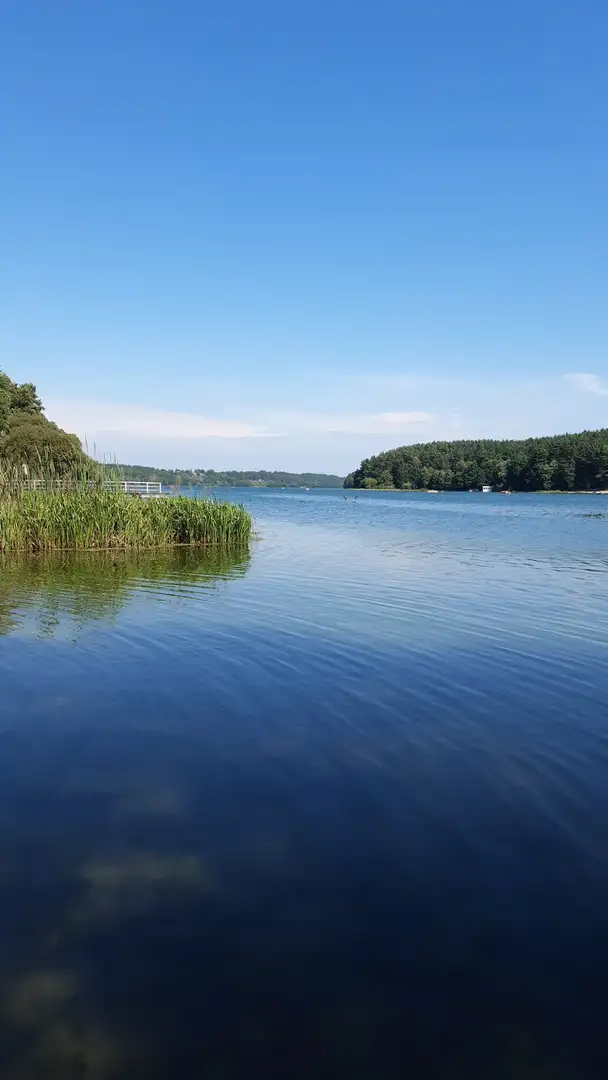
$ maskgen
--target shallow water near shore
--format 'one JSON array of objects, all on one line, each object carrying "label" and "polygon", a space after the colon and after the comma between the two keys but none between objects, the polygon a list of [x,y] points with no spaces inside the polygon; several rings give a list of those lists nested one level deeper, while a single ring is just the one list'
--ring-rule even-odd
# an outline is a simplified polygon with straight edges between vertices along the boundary
[{"label": "shallow water near shore", "polygon": [[0,561],[0,950],[0,1073],[7,1080],[288,1077],[550,1080],[599,1080],[608,1070],[604,1032],[608,973],[608,499],[588,496],[410,495],[390,492],[278,491],[221,491],[253,511],[258,533],[249,550],[225,554],[188,550],[10,559]]}]

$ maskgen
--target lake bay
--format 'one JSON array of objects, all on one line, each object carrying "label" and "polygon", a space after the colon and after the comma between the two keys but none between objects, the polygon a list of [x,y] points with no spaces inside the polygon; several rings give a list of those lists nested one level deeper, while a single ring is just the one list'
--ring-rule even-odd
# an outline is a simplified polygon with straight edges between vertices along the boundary
[{"label": "lake bay", "polygon": [[105,1080],[201,1076],[206,1080],[325,1077],[534,1080],[603,1078],[608,1065],[604,1034],[608,973],[608,498],[586,496],[480,495],[248,489],[227,491],[256,517],[257,536],[249,551],[67,555],[0,561],[1,1076],[7,1080],[35,1077]]}]

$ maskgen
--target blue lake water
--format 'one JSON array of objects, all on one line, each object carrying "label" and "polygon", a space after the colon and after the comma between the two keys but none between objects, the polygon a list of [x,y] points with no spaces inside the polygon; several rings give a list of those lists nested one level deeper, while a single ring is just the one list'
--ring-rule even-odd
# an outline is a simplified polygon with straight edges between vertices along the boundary
[{"label": "blue lake water", "polygon": [[0,1074],[4,1080],[129,1080],[170,1078],[421,1078],[425,1080],[593,1080],[608,1075],[605,1021],[608,996],[608,498],[254,490],[227,493],[252,508],[258,532],[249,552],[71,556],[0,562]]}]

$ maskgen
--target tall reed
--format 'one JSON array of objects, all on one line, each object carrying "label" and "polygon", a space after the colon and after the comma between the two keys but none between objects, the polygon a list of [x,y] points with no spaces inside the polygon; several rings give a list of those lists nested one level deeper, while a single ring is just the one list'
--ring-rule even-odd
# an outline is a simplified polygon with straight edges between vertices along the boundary
[{"label": "tall reed", "polygon": [[0,551],[40,552],[44,551],[166,547],[177,545],[244,545],[251,539],[253,523],[247,511],[237,504],[177,497],[138,499],[121,492],[83,486],[68,490],[27,490],[21,484],[0,490]]},{"label": "tall reed", "polygon": [[122,479],[118,469],[112,466],[105,466],[83,454],[70,463],[57,464],[50,453],[45,453],[38,450],[33,463],[8,461],[0,457],[0,498],[18,494],[25,488],[41,487],[46,491],[56,491],[98,488],[103,487],[108,480],[118,481]]}]

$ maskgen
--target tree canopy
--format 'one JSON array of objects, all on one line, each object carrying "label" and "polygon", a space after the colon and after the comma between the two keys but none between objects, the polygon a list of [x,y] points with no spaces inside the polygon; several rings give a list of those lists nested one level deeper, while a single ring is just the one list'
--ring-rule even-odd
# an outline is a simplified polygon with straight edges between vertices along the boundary
[{"label": "tree canopy", "polygon": [[14,468],[25,466],[31,474],[50,467],[57,474],[65,473],[86,459],[76,435],[68,434],[44,416],[42,403],[32,383],[15,384],[4,372],[0,371],[0,466],[4,464]]},{"label": "tree canopy", "polygon": [[520,440],[463,440],[448,442],[435,442],[399,447],[364,460],[356,471],[345,478],[344,487],[374,488],[466,490],[486,485],[520,491],[577,490],[585,491],[608,487],[608,429]]},{"label": "tree canopy", "polygon": [[16,384],[0,369],[0,438],[5,431],[11,415],[15,413],[24,413],[32,415],[40,415],[42,411],[42,404],[36,392],[36,387],[32,383]]}]

